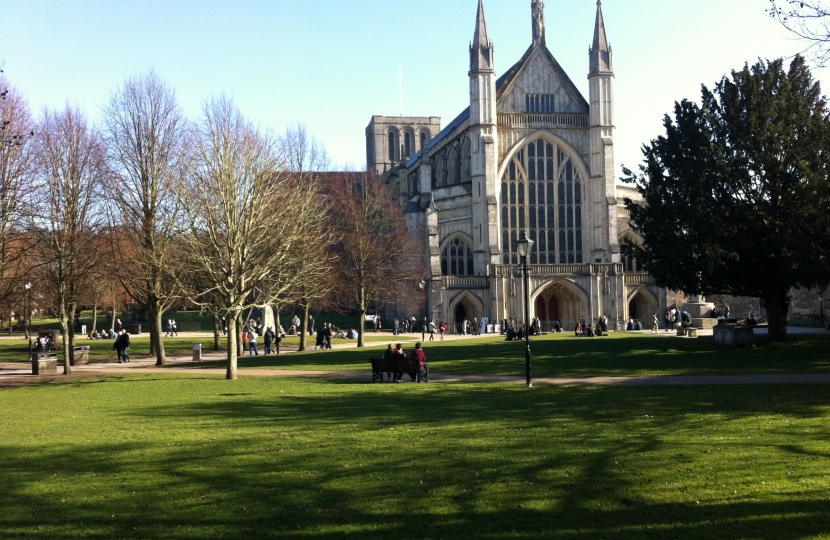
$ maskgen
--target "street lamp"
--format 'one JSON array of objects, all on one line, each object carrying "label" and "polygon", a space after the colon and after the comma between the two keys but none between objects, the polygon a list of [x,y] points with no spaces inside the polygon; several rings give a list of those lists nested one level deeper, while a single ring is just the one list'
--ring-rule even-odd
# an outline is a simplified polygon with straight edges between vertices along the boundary
[{"label": "street lamp", "polygon": [[32,283],[29,281],[27,281],[24,286],[27,292],[28,304],[28,310],[27,327],[26,325],[28,336],[29,354],[29,358],[31,361],[32,353],[32,343],[31,322],[32,316],[31,312],[32,310],[31,295]]},{"label": "street lamp", "polygon": [[[425,316],[424,304],[426,303],[426,298],[425,293],[420,303],[421,305],[421,315],[422,337],[422,342],[426,341],[425,340],[426,319]],[[425,288],[426,282],[425,280],[421,280],[418,285],[419,290],[423,293]]]},{"label": "street lamp", "polygon": [[524,331],[526,344],[526,384],[527,388],[532,388],[531,371],[531,355],[529,341],[529,330],[530,326],[529,321],[529,279],[527,262],[527,258],[533,247],[534,242],[528,238],[525,232],[522,232],[522,237],[517,243],[517,249],[522,261],[524,281],[524,307],[525,329]]}]

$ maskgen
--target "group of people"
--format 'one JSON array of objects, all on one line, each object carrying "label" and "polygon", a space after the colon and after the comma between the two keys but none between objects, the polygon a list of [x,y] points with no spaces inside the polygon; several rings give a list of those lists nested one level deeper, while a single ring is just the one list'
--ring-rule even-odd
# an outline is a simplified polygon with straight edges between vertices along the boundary
[{"label": "group of people", "polygon": [[[404,320],[393,319],[392,327],[393,335],[399,335],[402,333],[415,333],[418,327],[417,320],[414,316],[402,318]],[[426,317],[422,324],[427,325]]]},{"label": "group of people", "polygon": [[56,343],[52,335],[50,334],[48,335],[43,335],[38,338],[35,345],[37,352],[50,352],[56,349]]},{"label": "group of people", "polygon": [[331,349],[332,347],[331,343],[333,335],[333,329],[331,323],[323,323],[320,329],[318,329],[316,333],[315,350],[319,349],[324,350]]},{"label": "group of people", "polygon": [[601,337],[609,335],[608,322],[607,316],[600,316],[593,324],[589,324],[586,319],[583,318],[575,327],[575,335],[578,337]]},{"label": "group of people", "polygon": [[[668,332],[680,326],[687,327],[692,325],[692,317],[688,312],[675,307],[671,307],[666,309],[663,315],[665,331]],[[657,332],[657,319],[656,314],[653,314],[652,321],[652,331]]]},{"label": "group of people", "polygon": [[262,337],[265,355],[280,354],[280,345],[283,335],[280,331],[275,331],[272,326],[263,326],[261,320],[249,320],[243,328],[243,346],[247,346],[249,352],[249,356],[259,355],[258,348],[258,338]]},{"label": "group of people", "polygon": [[[427,359],[425,353],[422,348],[422,344],[418,341],[410,355],[410,359],[418,363],[420,370],[425,372],[428,378],[429,365],[426,361]],[[406,354],[402,347],[402,344],[399,343],[394,346],[390,343],[384,354],[384,360],[405,359]],[[391,373],[387,374],[391,378],[393,382],[398,383],[405,373],[400,372],[398,373]],[[418,380],[416,372],[410,372],[409,375],[414,383]]]},{"label": "group of people", "polygon": [[131,343],[130,340],[130,336],[123,327],[122,327],[113,345],[113,349],[117,351],[118,363],[126,363],[130,362],[129,348]]},{"label": "group of people", "polygon": [[443,321],[439,321],[439,324],[436,325],[435,321],[430,321],[427,323],[425,318],[425,322],[427,326],[428,332],[430,335],[429,341],[435,341],[435,333],[437,328],[440,338],[442,342],[444,339],[444,335],[447,329],[447,324]]},{"label": "group of people", "polygon": [[177,328],[177,324],[175,319],[168,319],[166,328],[166,332],[165,337],[171,337],[178,336]]},{"label": "group of people", "polygon": [[117,339],[118,333],[114,330],[108,330],[104,329],[99,332],[96,329],[86,335],[88,340],[111,339]]}]

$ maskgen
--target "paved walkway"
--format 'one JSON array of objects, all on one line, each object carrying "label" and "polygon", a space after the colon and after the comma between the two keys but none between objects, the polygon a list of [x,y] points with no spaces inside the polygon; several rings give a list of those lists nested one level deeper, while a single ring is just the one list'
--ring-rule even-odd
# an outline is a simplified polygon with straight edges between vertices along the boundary
[{"label": "paved walkway", "polygon": [[[830,384],[830,373],[809,374],[763,374],[696,376],[656,376],[565,378],[537,377],[532,380],[535,385],[562,386],[677,386],[722,385],[789,384]],[[221,368],[204,368],[185,359],[170,359],[171,367],[155,368],[153,360],[136,360],[128,364],[98,363],[72,368],[75,373],[108,375],[129,374],[184,374],[223,377],[226,372]],[[328,379],[334,378],[360,380],[371,382],[371,375],[368,370],[354,371],[292,370],[270,369],[239,369],[238,377],[294,377]],[[477,375],[432,374],[429,381],[439,383],[488,383],[525,384],[525,377]],[[10,378],[34,378],[28,369],[22,369],[20,364],[0,364],[0,380]]]}]

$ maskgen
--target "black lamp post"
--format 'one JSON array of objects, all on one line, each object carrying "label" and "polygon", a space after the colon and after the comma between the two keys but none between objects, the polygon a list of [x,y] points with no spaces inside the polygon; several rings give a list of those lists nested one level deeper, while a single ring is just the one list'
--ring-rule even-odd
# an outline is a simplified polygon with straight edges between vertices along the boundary
[{"label": "black lamp post", "polygon": [[31,310],[32,312],[31,294],[32,284],[29,280],[24,285],[27,292],[27,301],[28,305],[27,316],[27,325],[26,325],[28,337],[29,353],[29,358],[31,361],[32,353],[32,344],[31,321],[32,317]]},{"label": "black lamp post", "polygon": [[426,297],[425,290],[426,280],[421,280],[418,285],[419,288],[423,294],[423,297],[421,303],[421,315],[422,337],[422,342],[425,341],[426,319],[424,306],[426,302]]},{"label": "black lamp post", "polygon": [[527,258],[532,249],[534,242],[528,238],[525,232],[522,232],[522,237],[517,243],[517,248],[523,264],[524,287],[524,311],[525,327],[524,331],[526,344],[526,384],[527,388],[532,388],[531,369],[531,355],[529,341],[529,312],[529,279],[527,262]]},{"label": "black lamp post", "polygon": [[824,301],[825,289],[822,287],[820,291],[820,314],[821,324],[822,328],[826,328],[825,324],[824,305]]}]

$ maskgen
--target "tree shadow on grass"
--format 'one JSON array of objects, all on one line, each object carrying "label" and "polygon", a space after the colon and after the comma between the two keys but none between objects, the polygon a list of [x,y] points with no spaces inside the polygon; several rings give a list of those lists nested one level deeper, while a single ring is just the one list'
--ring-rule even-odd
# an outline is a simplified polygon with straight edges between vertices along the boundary
[{"label": "tree shadow on grass", "polygon": [[[691,395],[664,396],[652,390],[601,392],[574,389],[521,400],[511,389],[489,388],[470,395],[469,389],[439,401],[444,407],[427,422],[412,422],[411,410],[423,412],[440,396],[390,394],[376,400],[359,391],[349,396],[292,396],[267,400],[238,395],[217,403],[199,402],[187,407],[148,407],[126,420],[156,420],[174,428],[198,415],[216,421],[202,426],[199,436],[182,441],[180,437],[114,444],[59,445],[29,448],[0,446],[0,475],[5,489],[0,493],[0,531],[9,536],[40,528],[50,538],[193,537],[259,538],[268,537],[383,539],[392,538],[538,538],[549,535],[582,540],[601,538],[651,539],[656,538],[792,538],[825,533],[830,525],[830,507],[808,489],[773,502],[722,496],[700,502],[684,496],[673,502],[658,501],[654,493],[663,477],[644,470],[631,475],[624,469],[637,455],[672,454],[659,433],[677,426],[679,417],[692,413],[748,417],[777,408],[793,411],[798,400],[792,393],[777,391],[771,401],[738,406],[723,393],[685,407],[679,403]],[[651,432],[633,439],[586,434],[584,428],[617,421],[628,422],[640,405],[660,414],[651,423]],[[421,450],[406,452],[394,438],[408,426],[416,429],[406,444],[421,442]],[[801,414],[817,415],[827,400],[807,399]],[[250,423],[269,428],[253,432],[237,432]],[[470,426],[484,423],[483,434]],[[229,433],[218,437],[222,425]],[[656,469],[670,464],[654,463]]]}]

